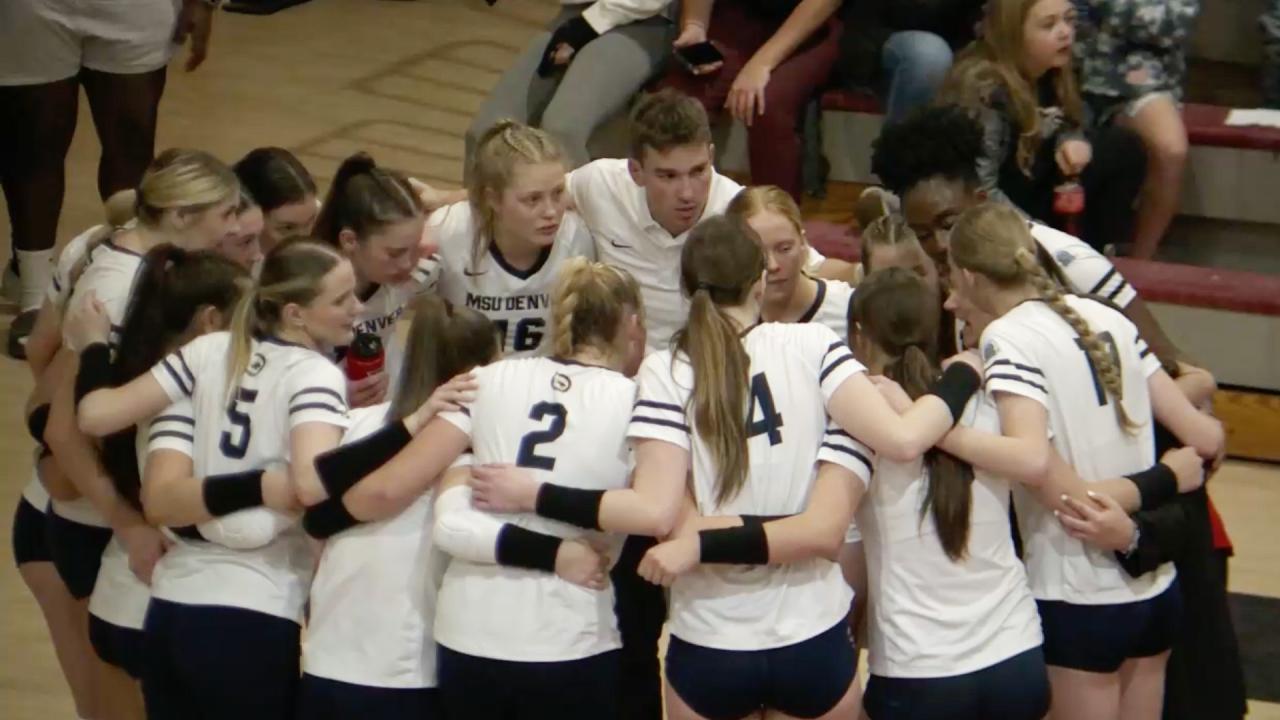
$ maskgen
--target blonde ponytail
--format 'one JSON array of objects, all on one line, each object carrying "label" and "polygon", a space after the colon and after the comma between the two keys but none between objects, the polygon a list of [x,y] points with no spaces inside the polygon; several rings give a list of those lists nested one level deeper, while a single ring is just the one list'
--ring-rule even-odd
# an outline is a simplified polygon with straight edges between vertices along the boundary
[{"label": "blonde ponytail", "polygon": [[621,325],[628,311],[643,316],[642,303],[638,284],[629,273],[606,264],[592,261],[582,256],[568,259],[561,267],[551,295],[553,354],[563,358],[572,357],[585,346],[594,347],[612,357],[623,350],[615,345]]}]

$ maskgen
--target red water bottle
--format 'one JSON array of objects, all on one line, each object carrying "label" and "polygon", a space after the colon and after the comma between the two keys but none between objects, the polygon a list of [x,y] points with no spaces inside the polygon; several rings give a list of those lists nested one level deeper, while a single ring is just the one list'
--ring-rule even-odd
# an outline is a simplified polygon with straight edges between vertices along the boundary
[{"label": "red water bottle", "polygon": [[1060,217],[1062,230],[1076,237],[1080,236],[1080,219],[1085,207],[1085,195],[1083,187],[1076,181],[1068,181],[1056,187],[1054,193],[1053,211]]},{"label": "red water bottle", "polygon": [[383,370],[385,358],[384,348],[380,336],[372,333],[357,333],[350,346],[346,355],[346,375],[350,381],[358,381]]}]

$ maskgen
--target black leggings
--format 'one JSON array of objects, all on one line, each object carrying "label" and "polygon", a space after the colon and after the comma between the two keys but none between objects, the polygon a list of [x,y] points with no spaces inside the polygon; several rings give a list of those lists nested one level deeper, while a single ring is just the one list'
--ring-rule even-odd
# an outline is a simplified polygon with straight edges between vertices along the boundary
[{"label": "black leggings", "polygon": [[[1146,151],[1140,137],[1128,128],[1111,125],[1092,130],[1086,136],[1092,147],[1092,158],[1079,180],[1085,192],[1085,206],[1080,229],[1081,239],[1098,249],[1108,245],[1125,245],[1132,241],[1136,202],[1146,177]],[[1055,161],[1055,140],[1049,140],[1042,145],[1033,163],[1030,176],[1019,171],[1014,160],[1007,161],[1000,173],[999,186],[1012,202],[1030,216],[1046,224],[1056,227],[1060,226],[1060,219],[1053,210],[1055,188],[1065,181]]]},{"label": "black leggings", "polygon": [[145,622],[145,652],[142,685],[148,720],[294,720],[296,695],[299,681],[300,627],[296,622],[259,612],[224,606],[199,606],[175,603],[152,598]]}]

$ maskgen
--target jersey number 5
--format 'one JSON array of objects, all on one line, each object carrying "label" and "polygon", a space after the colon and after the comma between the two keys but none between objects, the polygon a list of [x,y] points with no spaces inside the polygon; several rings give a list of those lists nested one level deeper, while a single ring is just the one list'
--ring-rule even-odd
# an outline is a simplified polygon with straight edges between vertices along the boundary
[{"label": "jersey number 5", "polygon": [[221,437],[220,448],[225,457],[233,459],[241,459],[245,457],[251,437],[251,419],[246,410],[240,408],[241,403],[251,405],[256,399],[259,391],[245,388],[238,388],[236,396],[227,409],[227,419],[236,431],[234,438],[232,430],[225,430]]},{"label": "jersey number 5", "polygon": [[[782,440],[780,429],[784,426],[783,417],[777,412],[768,382],[764,373],[757,373],[751,380],[751,394],[748,415],[748,437],[752,438],[767,433],[771,446],[780,444]],[[759,407],[761,418],[756,420],[757,406]]]},{"label": "jersey number 5", "polygon": [[563,434],[566,425],[567,411],[561,403],[541,402],[533,406],[529,414],[529,418],[536,421],[541,421],[548,417],[552,418],[548,429],[528,432],[521,440],[516,462],[517,466],[541,469],[548,471],[554,470],[556,458],[537,454],[537,445],[553,442]]},{"label": "jersey number 5", "polygon": [[[1085,354],[1086,361],[1090,370],[1095,389],[1097,401],[1100,406],[1107,405],[1108,399],[1104,386],[1101,380],[1098,369],[1089,355],[1082,339],[1076,337],[1076,343]],[[1113,337],[1109,332],[1103,332],[1096,335],[1105,347],[1112,360],[1113,365],[1118,369],[1120,368],[1120,356]]]}]

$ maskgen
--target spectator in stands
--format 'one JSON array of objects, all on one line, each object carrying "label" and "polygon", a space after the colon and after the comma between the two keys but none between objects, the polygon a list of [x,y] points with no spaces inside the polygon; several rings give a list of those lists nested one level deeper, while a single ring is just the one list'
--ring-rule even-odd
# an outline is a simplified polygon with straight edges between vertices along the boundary
[{"label": "spectator in stands", "polygon": [[1147,152],[1147,174],[1138,211],[1131,255],[1151,259],[1177,210],[1188,149],[1187,133],[1179,109],[1186,73],[1186,47],[1193,21],[1199,10],[1200,0],[1074,0],[1081,13],[1076,51],[1084,97],[1095,127],[1116,123],[1133,129],[1142,139]]},{"label": "spectator in stands", "polygon": [[753,185],[771,184],[783,188],[799,203],[802,192],[802,146],[799,128],[805,105],[827,82],[838,57],[840,22],[833,16],[841,0],[683,0],[677,49],[711,41],[723,53],[724,61],[671,72],[663,82],[699,99],[710,113],[724,109],[747,126],[749,156]]},{"label": "spectator in stands", "polygon": [[499,120],[511,119],[546,130],[562,142],[571,168],[591,160],[586,144],[595,128],[624,108],[647,81],[656,75],[669,54],[673,27],[665,12],[671,0],[563,0],[563,7],[544,32],[535,36],[515,63],[502,76],[473,119],[465,137],[464,173],[469,179],[471,162],[479,138]]},{"label": "spectator in stands", "polygon": [[844,31],[836,73],[839,84],[846,87],[874,89],[884,102],[887,123],[901,120],[912,109],[930,103],[952,64],[954,50],[962,48],[974,39],[975,24],[981,17],[984,0],[848,0],[842,10]]},{"label": "spectator in stands", "polygon": [[1055,197],[1066,183],[1079,182],[1085,196],[1080,236],[1094,247],[1126,245],[1132,237],[1133,206],[1145,174],[1145,155],[1140,138],[1128,129],[1111,125],[1093,130],[1087,138],[1083,130],[1084,109],[1072,64],[1075,12],[1070,0],[990,0],[982,36],[959,56],[940,92],[940,99],[967,107],[983,126],[983,151],[976,165],[982,188],[995,199],[1009,203],[1041,222],[1056,224]]},{"label": "spectator in stands", "polygon": [[1264,56],[1262,68],[1264,104],[1270,107],[1280,109],[1280,0],[1270,0],[1268,7],[1260,19],[1264,35]]}]

